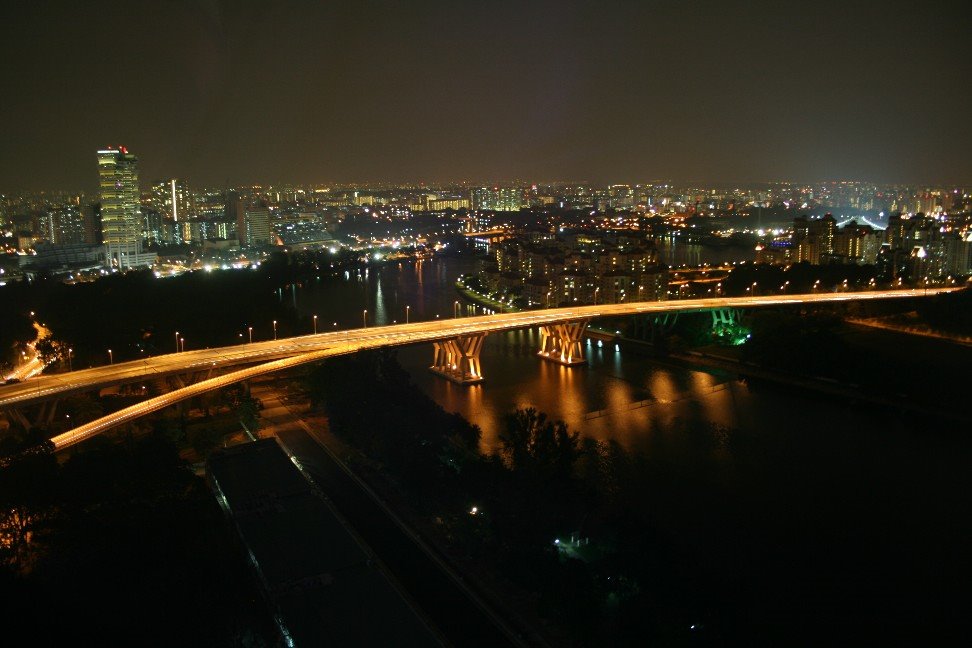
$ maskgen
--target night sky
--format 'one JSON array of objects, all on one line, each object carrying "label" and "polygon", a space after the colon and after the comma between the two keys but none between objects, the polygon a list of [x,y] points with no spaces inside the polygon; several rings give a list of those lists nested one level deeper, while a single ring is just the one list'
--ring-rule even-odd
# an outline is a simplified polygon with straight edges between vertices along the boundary
[{"label": "night sky", "polygon": [[257,182],[583,180],[603,182],[697,181],[702,182],[849,179],[895,182],[972,182],[972,12],[962,4],[805,2],[777,3],[623,2],[562,3],[558,2],[134,2],[5,3],[0,16],[0,115],[4,140],[0,149],[0,191],[95,188],[95,150],[108,144],[124,144],[140,157],[143,184],[164,176],[187,177],[194,187]]}]

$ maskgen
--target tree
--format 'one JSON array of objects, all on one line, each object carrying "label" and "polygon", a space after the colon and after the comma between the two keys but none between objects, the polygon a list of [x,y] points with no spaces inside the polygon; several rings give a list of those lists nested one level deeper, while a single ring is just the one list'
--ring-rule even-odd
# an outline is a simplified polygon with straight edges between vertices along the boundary
[{"label": "tree", "polygon": [[48,365],[62,356],[63,344],[52,337],[48,336],[40,339],[35,344],[35,348],[43,363]]},{"label": "tree", "polygon": [[191,446],[201,458],[206,456],[222,442],[223,435],[211,424],[196,425],[188,431],[188,441]]},{"label": "tree", "polygon": [[12,308],[8,309],[0,307],[0,366],[6,365],[10,367],[16,360],[17,350],[36,339],[37,332],[28,314]]},{"label": "tree", "polygon": [[501,451],[511,470],[515,473],[533,474],[532,476],[565,479],[572,475],[574,463],[580,457],[579,436],[578,432],[570,432],[563,421],[548,421],[546,413],[538,412],[535,408],[518,409],[506,417],[505,432],[499,436],[502,446]]},{"label": "tree", "polygon": [[259,404],[257,399],[248,396],[241,399],[237,409],[237,414],[242,425],[244,425],[250,432],[255,434],[258,427],[259,411]]},{"label": "tree", "polygon": [[52,486],[58,471],[58,464],[51,454],[30,454],[14,460],[7,466],[0,469],[0,558],[16,571],[28,571],[37,557],[38,540],[37,535],[39,528],[50,515],[54,500]]}]

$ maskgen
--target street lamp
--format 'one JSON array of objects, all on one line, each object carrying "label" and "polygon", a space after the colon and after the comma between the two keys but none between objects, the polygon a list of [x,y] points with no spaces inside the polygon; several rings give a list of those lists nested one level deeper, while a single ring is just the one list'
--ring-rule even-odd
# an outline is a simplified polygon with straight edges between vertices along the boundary
[{"label": "street lamp", "polygon": [[179,350],[179,333],[177,330],[175,333],[175,341],[176,351],[178,354]]},{"label": "street lamp", "polygon": [[110,349],[107,350],[109,355],[110,364],[113,364],[113,357],[112,350]]},{"label": "street lamp", "polygon": [[367,328],[367,309],[363,309],[363,327]]},{"label": "street lamp", "polygon": [[781,285],[781,290],[785,295],[786,287],[790,282],[787,280],[788,281],[784,281],[783,285]]},{"label": "street lamp", "polygon": [[277,321],[273,319],[273,339],[276,340],[277,338]]},{"label": "street lamp", "polygon": [[458,310],[459,303],[457,299],[455,302],[454,300],[454,317],[457,318],[458,316]]},{"label": "street lamp", "polygon": [[72,360],[73,348],[69,348],[68,351],[69,371],[73,370],[72,364]]},{"label": "street lamp", "polygon": [[752,295],[755,296],[756,296],[757,292],[757,283],[759,282],[753,282],[752,287]]},{"label": "street lamp", "polygon": [[595,288],[594,295],[594,301],[593,305],[597,306],[597,292],[598,294],[600,287],[599,289],[599,286]]},{"label": "street lamp", "polygon": [[409,323],[409,316],[410,306],[408,305],[406,305],[406,324]]},{"label": "street lamp", "polygon": [[252,326],[248,326],[248,339],[249,343],[252,343],[252,334],[253,328]]},{"label": "street lamp", "polygon": [[[916,255],[918,259],[918,271],[916,274],[919,278],[923,272],[924,268],[924,260],[927,256],[927,252],[923,246],[922,246],[917,249]],[[926,275],[925,286],[925,291],[927,294],[927,277]]]},{"label": "street lamp", "polygon": [[318,317],[315,313],[315,315],[313,315],[313,331],[316,336],[317,333],[317,323]]},{"label": "street lamp", "polygon": [[180,351],[183,351],[184,353],[184,345],[185,339],[182,337],[180,337],[179,341],[180,347]]}]

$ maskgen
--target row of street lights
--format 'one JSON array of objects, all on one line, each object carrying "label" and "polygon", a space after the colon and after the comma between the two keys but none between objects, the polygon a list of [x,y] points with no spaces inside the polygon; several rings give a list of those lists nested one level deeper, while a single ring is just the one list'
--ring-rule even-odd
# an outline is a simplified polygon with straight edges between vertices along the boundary
[{"label": "row of street lights", "polygon": [[[180,331],[174,331],[176,353],[185,351],[185,338],[180,336]],[[755,296],[757,295],[758,282],[753,282],[745,291]],[[312,318],[314,335],[318,334],[318,315],[314,314]],[[842,283],[835,286],[835,291],[842,289],[848,291],[848,280],[844,279]],[[69,371],[73,371],[72,358],[74,349],[68,348],[68,355]],[[273,319],[272,323],[273,333],[273,339],[277,340],[278,331],[277,327],[278,321]],[[363,308],[362,317],[363,327],[367,328],[368,324],[367,316],[368,310]],[[253,344],[253,326],[247,326],[248,342]],[[454,300],[454,318],[459,318],[459,300]],[[405,305],[405,323],[410,323],[410,305]],[[811,293],[815,293],[819,289],[821,281],[817,279],[811,287]],[[790,281],[786,279],[780,287],[780,291],[785,294]],[[716,286],[716,296],[722,293],[722,283],[718,282]],[[689,287],[684,283],[679,288],[677,297],[681,298],[682,289]],[[113,364],[113,350],[108,348],[109,362]],[[597,296],[600,288],[596,287],[594,293],[594,305],[597,305]],[[547,305],[549,308],[551,293],[547,292]],[[333,327],[337,330],[337,322],[333,322]],[[926,291],[928,282],[926,277],[925,284]],[[872,288],[874,284],[873,278],[870,283]]]},{"label": "row of street lights", "polygon": [[[184,352],[184,347],[185,339],[180,336],[180,331],[175,331],[174,335],[176,348],[176,352]],[[318,334],[318,315],[312,315],[313,329],[313,334]],[[278,320],[272,320],[273,339],[277,341],[278,327],[277,329]],[[248,343],[253,344],[253,326],[247,326]],[[365,329],[368,325],[367,317],[368,310],[364,309],[362,313],[362,322]],[[410,305],[405,305],[406,324],[410,322]],[[454,301],[454,316],[459,317],[459,300]],[[110,363],[113,364],[113,351],[108,349]],[[337,322],[333,322],[333,326],[336,330],[338,325]],[[69,349],[69,365],[71,354]],[[242,332],[238,335],[242,338]]]}]

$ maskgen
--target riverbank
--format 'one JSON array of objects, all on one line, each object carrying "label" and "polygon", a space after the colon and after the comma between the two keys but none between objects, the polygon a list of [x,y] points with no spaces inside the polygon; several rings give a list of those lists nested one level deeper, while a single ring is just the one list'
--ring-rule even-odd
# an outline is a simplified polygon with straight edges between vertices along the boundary
[{"label": "riverbank", "polygon": [[481,307],[500,313],[518,312],[522,310],[513,306],[493,299],[475,291],[467,287],[460,281],[456,281],[455,287],[460,296],[466,300]]},{"label": "riverbank", "polygon": [[[658,353],[655,346],[649,342],[620,336],[601,329],[589,330],[588,337],[598,341],[618,344],[623,349],[650,356],[655,363],[675,368],[700,371],[719,376],[728,373],[750,382],[757,381],[814,392],[855,404],[866,403],[892,411],[960,422],[969,422],[970,417],[962,411],[953,411],[916,402],[904,394],[879,394],[856,383],[848,383],[824,376],[811,376],[769,368],[739,357],[738,348],[712,346],[680,352],[669,352],[663,355]],[[938,339],[937,336],[924,336]]]},{"label": "riverbank", "polygon": [[[863,326],[936,339],[965,346],[972,346],[972,336],[961,336],[937,331],[923,324],[902,322],[900,314],[894,316],[874,318],[847,318],[847,322]],[[906,314],[905,316],[914,314]]]}]

